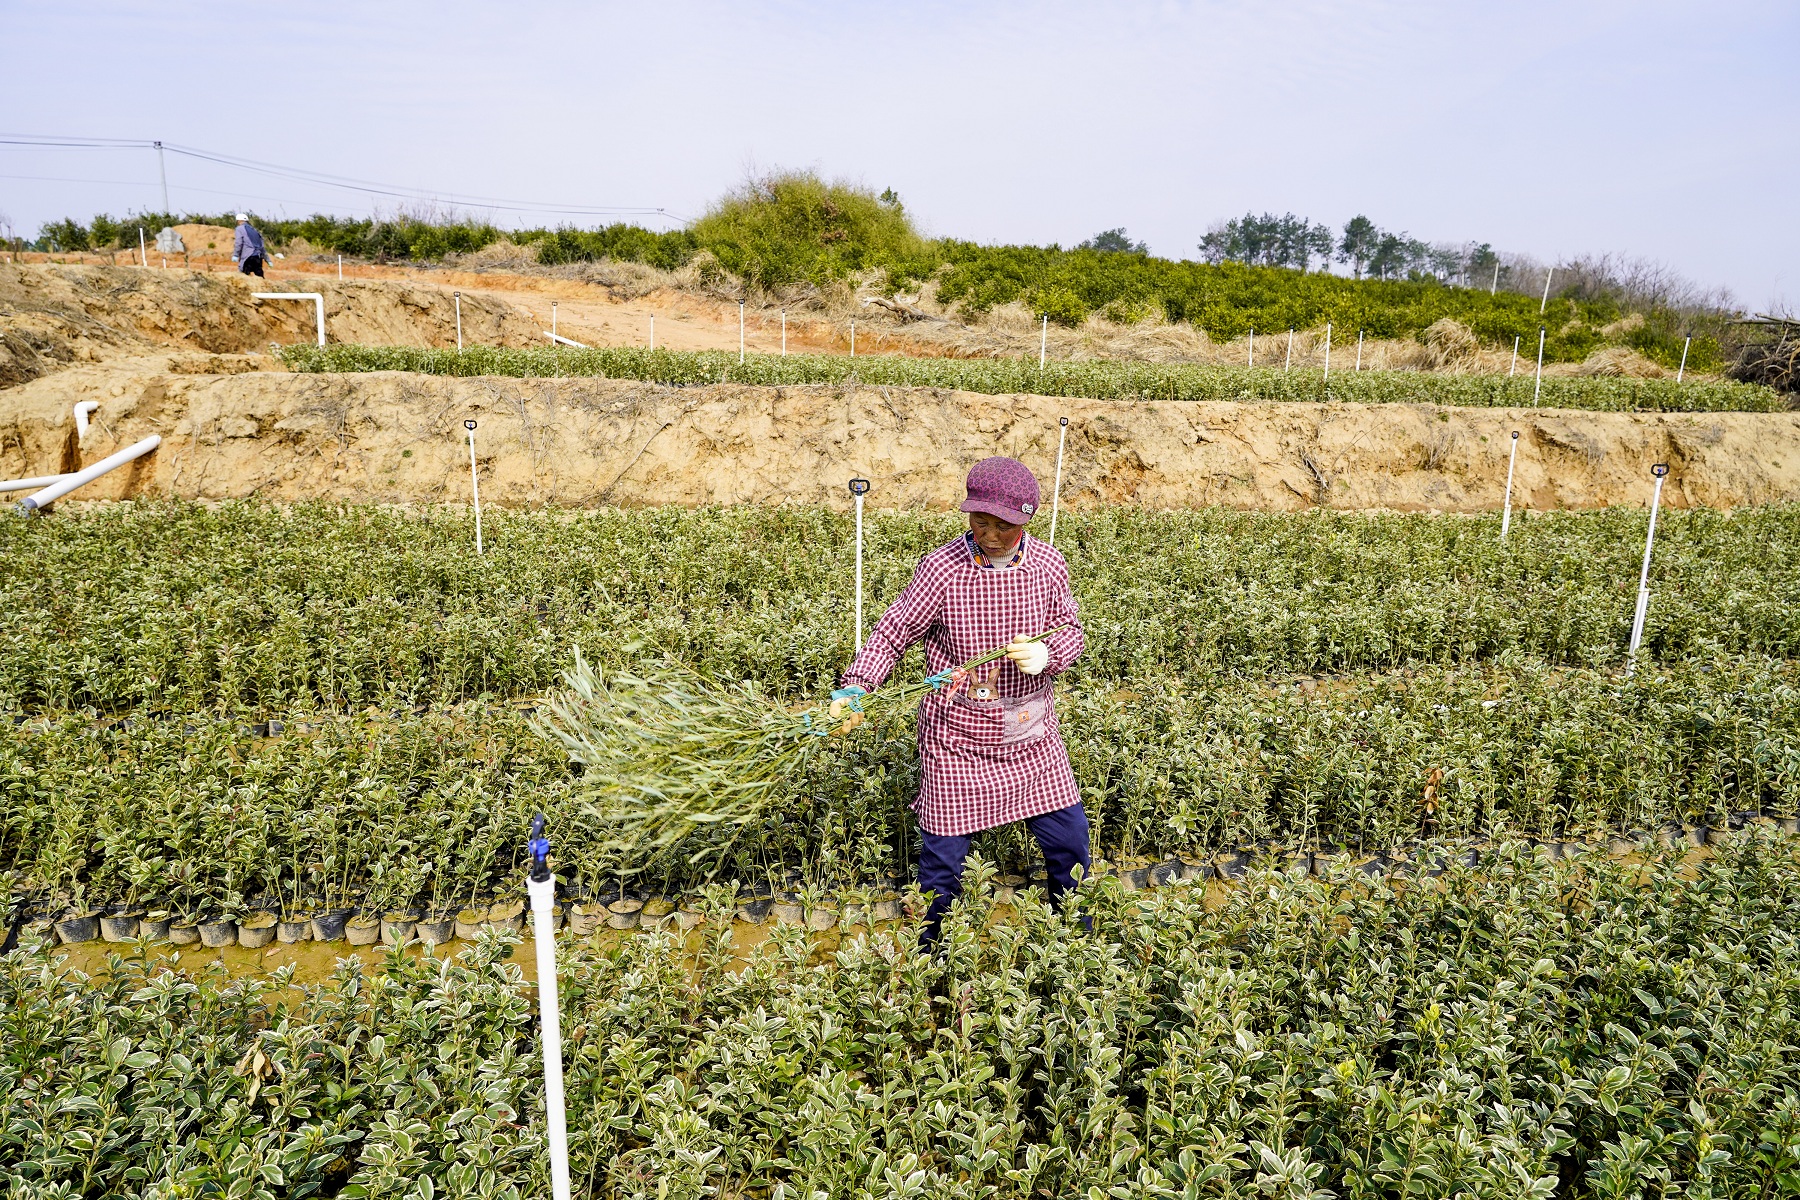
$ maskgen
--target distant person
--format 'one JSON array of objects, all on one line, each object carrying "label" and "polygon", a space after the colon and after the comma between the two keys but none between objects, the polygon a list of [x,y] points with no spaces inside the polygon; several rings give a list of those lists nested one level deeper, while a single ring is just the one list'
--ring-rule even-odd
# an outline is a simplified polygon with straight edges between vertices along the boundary
[{"label": "distant person", "polygon": [[245,274],[253,274],[260,278],[266,278],[264,274],[265,248],[262,236],[258,230],[250,224],[247,214],[238,213],[234,240],[233,261],[239,265],[239,270]]}]

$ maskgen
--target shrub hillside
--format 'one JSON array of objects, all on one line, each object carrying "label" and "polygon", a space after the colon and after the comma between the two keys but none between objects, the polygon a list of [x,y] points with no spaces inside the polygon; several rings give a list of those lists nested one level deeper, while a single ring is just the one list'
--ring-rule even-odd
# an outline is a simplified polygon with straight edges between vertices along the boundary
[{"label": "shrub hillside", "polygon": [[[578,776],[526,727],[525,708],[554,685],[574,645],[611,670],[672,658],[785,698],[817,700],[851,653],[847,518],[810,510],[659,510],[562,515],[490,513],[482,558],[463,513],[127,505],[18,527],[0,551],[7,593],[1,702],[15,718],[0,736],[0,864],[16,894],[109,902],[154,897],[199,910],[344,900],[453,905],[507,887],[529,813],[551,813],[566,876],[594,892],[631,884],[674,894],[701,882],[689,860],[704,838],[645,862],[610,857],[584,816]],[[1794,673],[1799,515],[1776,510],[1664,514],[1642,669],[1627,680],[1617,670],[1630,627],[1642,513],[1537,515],[1516,526],[1505,550],[1487,517],[1071,512],[1061,532],[1083,606],[1090,651],[1059,690],[1063,727],[1102,853],[1157,856],[1263,843],[1383,850],[1428,836],[1579,835],[1692,819],[1722,825],[1744,810],[1793,814],[1800,767],[1800,697]],[[722,855],[728,879],[874,887],[909,862],[916,756],[907,720],[845,738]],[[951,534],[955,517],[881,514],[869,526],[871,614],[898,594],[919,554]],[[1029,861],[1022,834],[985,835],[982,852],[1012,867]],[[289,726],[270,738],[248,727],[273,716]],[[81,581],[65,590],[33,587],[43,577]]]},{"label": "shrub hillside", "polygon": [[[783,927],[746,966],[735,963],[727,908],[714,908],[693,962],[670,934],[641,935],[610,951],[567,946],[560,965],[572,1173],[577,1195],[667,1200],[715,1195],[895,1198],[1086,1196],[1466,1197],[1607,1200],[1649,1196],[1775,1197],[1800,1192],[1800,961],[1791,931],[1800,893],[1794,842],[1753,837],[1686,871],[1672,855],[1639,865],[1554,862],[1510,845],[1421,888],[1337,871],[1322,880],[1260,874],[1211,905],[1190,887],[1127,894],[1113,882],[1083,890],[1093,932],[1028,900],[1016,920],[981,928],[993,904],[986,867],[971,867],[972,900],[949,918],[941,956],[914,954],[909,930],[872,934],[815,959],[803,931]],[[454,960],[392,954],[370,971],[350,957],[321,985],[168,970],[128,953],[96,977],[58,970],[42,951],[0,958],[7,1053],[0,1060],[0,1148],[18,1196],[528,1196],[548,1194],[533,1008],[507,939],[492,935]]]},{"label": "shrub hillside", "polygon": [[[1061,361],[1039,366],[1035,359],[963,359],[893,355],[747,355],[741,363],[736,353],[615,347],[586,349],[473,347],[466,350],[300,343],[280,349],[289,368],[305,372],[407,371],[458,376],[595,376],[646,380],[676,386],[736,383],[753,385],[854,384],[946,388],[992,394],[1022,393],[1116,399],[1418,403],[1473,407],[1530,407],[1534,394],[1533,376],[1454,375],[1412,371],[1333,371],[1327,379],[1321,370],[1144,363],[1113,360]],[[1546,378],[1539,399],[1543,407],[1605,411],[1784,411],[1784,395],[1762,386],[1711,379],[1670,380],[1593,375]]]},{"label": "shrub hillside", "polygon": [[[794,171],[752,179],[720,200],[687,229],[660,233],[622,223],[595,230],[531,229],[506,234],[487,223],[400,216],[392,219],[360,220],[317,215],[303,220],[257,219],[266,236],[278,245],[297,237],[322,250],[375,258],[432,259],[475,251],[504,237],[536,247],[539,261],[550,265],[601,259],[636,261],[671,271],[707,254],[710,268],[727,272],[751,288],[783,294],[877,272],[881,288],[892,293],[935,278],[938,300],[972,317],[1015,301],[1064,325],[1078,325],[1092,313],[1127,323],[1154,313],[1225,339],[1334,325],[1341,339],[1416,337],[1440,318],[1455,318],[1491,347],[1509,348],[1517,338],[1527,358],[1535,354],[1538,328],[1547,327],[1546,360],[1581,361],[1602,345],[1628,345],[1669,369],[1678,366],[1687,332],[1699,333],[1687,355],[1688,369],[1707,373],[1725,365],[1715,319],[1696,326],[1690,315],[1654,303],[1630,321],[1618,297],[1577,280],[1540,316],[1537,296],[1453,286],[1416,271],[1410,279],[1364,279],[1233,261],[1175,261],[1150,256],[1116,229],[1074,248],[982,245],[920,236],[898,197]],[[87,225],[69,219],[44,226],[38,246],[68,250],[136,245],[136,230],[177,222],[171,213],[121,219],[101,215]],[[184,218],[230,225],[230,216]],[[1328,257],[1331,231],[1321,229]]]}]

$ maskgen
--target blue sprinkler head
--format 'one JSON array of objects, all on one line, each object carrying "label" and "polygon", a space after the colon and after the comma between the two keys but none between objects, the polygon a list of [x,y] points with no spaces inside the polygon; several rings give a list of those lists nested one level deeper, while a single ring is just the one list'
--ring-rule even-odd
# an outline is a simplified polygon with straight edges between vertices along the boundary
[{"label": "blue sprinkler head", "polygon": [[528,849],[531,859],[530,877],[533,882],[540,883],[547,881],[550,877],[547,861],[549,842],[545,835],[546,819],[541,813],[535,815],[532,819]]}]

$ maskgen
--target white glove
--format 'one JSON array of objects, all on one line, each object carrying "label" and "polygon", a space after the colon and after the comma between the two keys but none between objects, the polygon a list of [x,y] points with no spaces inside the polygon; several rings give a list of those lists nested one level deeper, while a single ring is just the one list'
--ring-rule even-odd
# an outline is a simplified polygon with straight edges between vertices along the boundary
[{"label": "white glove", "polygon": [[1044,642],[1029,640],[1029,634],[1019,634],[1008,645],[1006,654],[1021,673],[1034,677],[1045,669],[1049,661],[1049,648]]}]

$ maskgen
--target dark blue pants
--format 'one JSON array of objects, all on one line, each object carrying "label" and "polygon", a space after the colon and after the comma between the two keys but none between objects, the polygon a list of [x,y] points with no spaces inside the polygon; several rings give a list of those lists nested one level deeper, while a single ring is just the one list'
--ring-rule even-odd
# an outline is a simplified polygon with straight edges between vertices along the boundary
[{"label": "dark blue pants", "polygon": [[[1085,876],[1091,869],[1089,826],[1082,804],[1077,804],[1027,819],[1026,824],[1041,849],[1046,863],[1048,898],[1054,903],[1073,887],[1072,868],[1080,863]],[[937,942],[943,917],[961,892],[962,877],[971,839],[969,835],[936,835],[920,829],[919,885],[923,891],[934,893],[921,937],[922,949]]]}]

